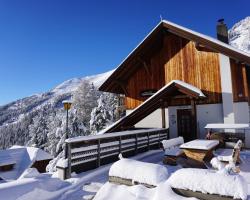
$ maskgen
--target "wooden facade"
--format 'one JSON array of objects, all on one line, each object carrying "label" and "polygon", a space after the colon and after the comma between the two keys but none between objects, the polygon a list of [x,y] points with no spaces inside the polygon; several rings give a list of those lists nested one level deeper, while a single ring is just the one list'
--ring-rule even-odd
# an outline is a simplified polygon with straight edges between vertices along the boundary
[{"label": "wooden facade", "polygon": [[[238,51],[223,43],[214,40],[205,36],[166,21],[162,21],[144,40],[124,61],[110,77],[99,89],[103,91],[124,94],[126,97],[125,101],[126,109],[133,109],[137,107],[148,98],[142,95],[145,91],[157,91],[172,80],[180,80],[200,88],[207,98],[196,102],[198,104],[211,104],[222,103],[221,82],[220,66],[219,53],[228,56],[230,60],[232,76],[232,82],[234,102],[244,102],[249,101],[248,97],[250,82],[250,72],[247,68],[245,63],[250,64],[250,57],[244,53]],[[169,101],[167,106],[190,105],[190,100],[183,98],[177,98]]]},{"label": "wooden facade", "polygon": [[[220,77],[219,58],[218,53],[202,50],[198,50],[195,43],[186,39],[177,36],[173,34],[169,34],[164,37],[162,48],[150,58],[148,66],[150,73],[148,73],[143,66],[137,68],[136,72],[132,74],[128,81],[127,88],[128,93],[126,96],[126,109],[134,109],[143,102],[146,98],[140,96],[141,91],[152,89],[158,90],[168,83],[172,80],[181,80],[191,84],[201,89],[208,98],[205,99],[199,102],[204,104],[211,103],[221,103],[221,88]],[[191,104],[185,100],[178,99],[171,102],[170,105],[180,105]]]},{"label": "wooden facade", "polygon": [[231,66],[232,80],[233,92],[233,96],[234,102],[247,102],[248,100],[248,89],[249,91],[247,76],[246,70],[247,72],[246,65],[239,63],[234,60],[231,59],[230,62]]},{"label": "wooden facade", "polygon": [[[126,109],[133,109],[140,105],[146,98],[140,96],[141,91],[150,90],[157,90],[172,80],[181,80],[191,84],[201,89],[208,98],[198,102],[198,104],[206,104],[221,103],[222,99],[221,94],[221,87],[219,59],[219,54],[206,49],[202,49],[198,48],[195,42],[179,37],[173,34],[168,34],[164,39],[163,47],[148,60],[150,60],[148,67],[150,74],[145,70],[145,67],[141,66],[137,70],[129,79],[126,88],[127,92],[126,99]],[[232,75],[232,81],[234,102],[241,102],[248,101],[248,83],[245,64],[238,63],[232,59],[230,60]],[[170,105],[185,105],[190,103],[185,100],[178,99],[171,102]]]}]

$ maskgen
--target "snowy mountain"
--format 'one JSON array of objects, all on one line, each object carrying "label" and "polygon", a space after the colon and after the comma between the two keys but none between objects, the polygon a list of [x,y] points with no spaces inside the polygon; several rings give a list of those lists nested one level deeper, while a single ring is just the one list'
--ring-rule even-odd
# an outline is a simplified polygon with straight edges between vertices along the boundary
[{"label": "snowy mountain", "polygon": [[250,53],[250,16],[249,16],[235,24],[229,31],[229,41],[230,45],[234,46],[235,48],[239,49],[248,53]]},{"label": "snowy mountain", "polygon": [[[105,126],[105,123],[111,123],[114,118],[114,112],[113,108],[115,107],[116,97],[112,95],[98,91],[98,87],[103,83],[112,72],[110,71],[105,73],[81,78],[74,78],[66,81],[47,92],[30,96],[10,103],[0,107],[0,148],[7,148],[13,145],[35,145],[49,152],[55,157],[62,149],[62,145],[65,138],[65,112],[63,108],[62,101],[68,99],[73,99],[74,104],[70,111],[69,120],[70,127],[69,128],[71,136],[75,136],[85,134],[90,134],[90,123],[91,113],[94,108],[98,109],[98,99],[103,98],[107,107],[100,109],[103,109],[110,113],[110,118],[104,119],[102,126]],[[99,124],[92,124],[92,129],[98,131]]]},{"label": "snowy mountain", "polygon": [[110,71],[105,73],[81,78],[75,78],[68,80],[57,86],[55,88],[48,92],[33,95],[29,97],[23,98],[0,107],[0,126],[15,122],[20,119],[26,114],[32,111],[41,109],[45,105],[50,104],[56,107],[62,106],[61,102],[65,99],[70,98],[73,94],[84,81],[88,81],[93,84],[97,89],[101,85],[112,72]]},{"label": "snowy mountain", "polygon": [[59,94],[71,93],[75,91],[83,81],[88,81],[94,84],[94,86],[98,88],[111,74],[113,71],[114,70],[101,74],[91,76],[87,76],[82,78],[76,78],[70,79],[64,82],[57,86],[52,90],[51,91],[52,93]]}]

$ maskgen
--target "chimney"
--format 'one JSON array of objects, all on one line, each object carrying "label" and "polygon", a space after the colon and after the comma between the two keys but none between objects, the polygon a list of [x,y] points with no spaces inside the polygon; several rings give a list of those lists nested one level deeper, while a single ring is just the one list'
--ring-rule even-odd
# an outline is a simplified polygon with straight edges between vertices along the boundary
[{"label": "chimney", "polygon": [[223,42],[228,44],[229,43],[228,38],[228,30],[227,26],[224,22],[224,19],[219,19],[217,22],[217,28],[216,26],[217,32],[217,39]]}]

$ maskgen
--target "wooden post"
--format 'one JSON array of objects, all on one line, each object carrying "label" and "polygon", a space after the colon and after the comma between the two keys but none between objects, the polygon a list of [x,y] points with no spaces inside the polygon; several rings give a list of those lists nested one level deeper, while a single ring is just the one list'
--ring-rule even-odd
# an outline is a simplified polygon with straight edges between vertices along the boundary
[{"label": "wooden post", "polygon": [[135,134],[135,154],[137,154],[137,150],[138,142],[137,134]]},{"label": "wooden post", "polygon": [[193,126],[192,131],[193,129],[195,136],[196,134],[196,138],[192,138],[192,139],[196,139],[197,137],[197,117],[196,108],[196,104],[195,99],[192,98],[191,101],[191,108],[192,122],[192,128]]},{"label": "wooden post", "polygon": [[68,152],[67,150],[68,157],[67,155],[68,159],[68,167],[67,174],[67,178],[71,178],[71,144],[70,143],[66,143],[67,146],[68,144]]},{"label": "wooden post", "polygon": [[158,133],[158,144],[160,150],[161,147],[160,134],[160,130]]},{"label": "wooden post", "polygon": [[119,136],[119,153],[122,153],[122,147],[121,140],[121,136]]},{"label": "wooden post", "polygon": [[163,107],[161,108],[162,120],[162,128],[166,128],[166,121],[165,108]]},{"label": "wooden post", "polygon": [[150,149],[150,143],[149,132],[147,132],[147,136],[148,140],[147,145],[149,151]]},{"label": "wooden post", "polygon": [[97,154],[97,167],[100,167],[100,150],[101,152],[100,147],[100,139],[98,139],[98,143]]}]

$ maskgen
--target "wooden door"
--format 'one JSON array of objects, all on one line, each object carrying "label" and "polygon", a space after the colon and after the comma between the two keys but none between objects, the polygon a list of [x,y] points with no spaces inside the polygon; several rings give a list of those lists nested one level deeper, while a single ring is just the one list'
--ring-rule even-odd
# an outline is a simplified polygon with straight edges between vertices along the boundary
[{"label": "wooden door", "polygon": [[181,110],[177,110],[177,120],[178,132],[178,136],[182,136],[183,137],[185,142],[187,142],[196,139],[196,135],[195,128],[193,126],[193,122],[191,109],[183,109]]}]

